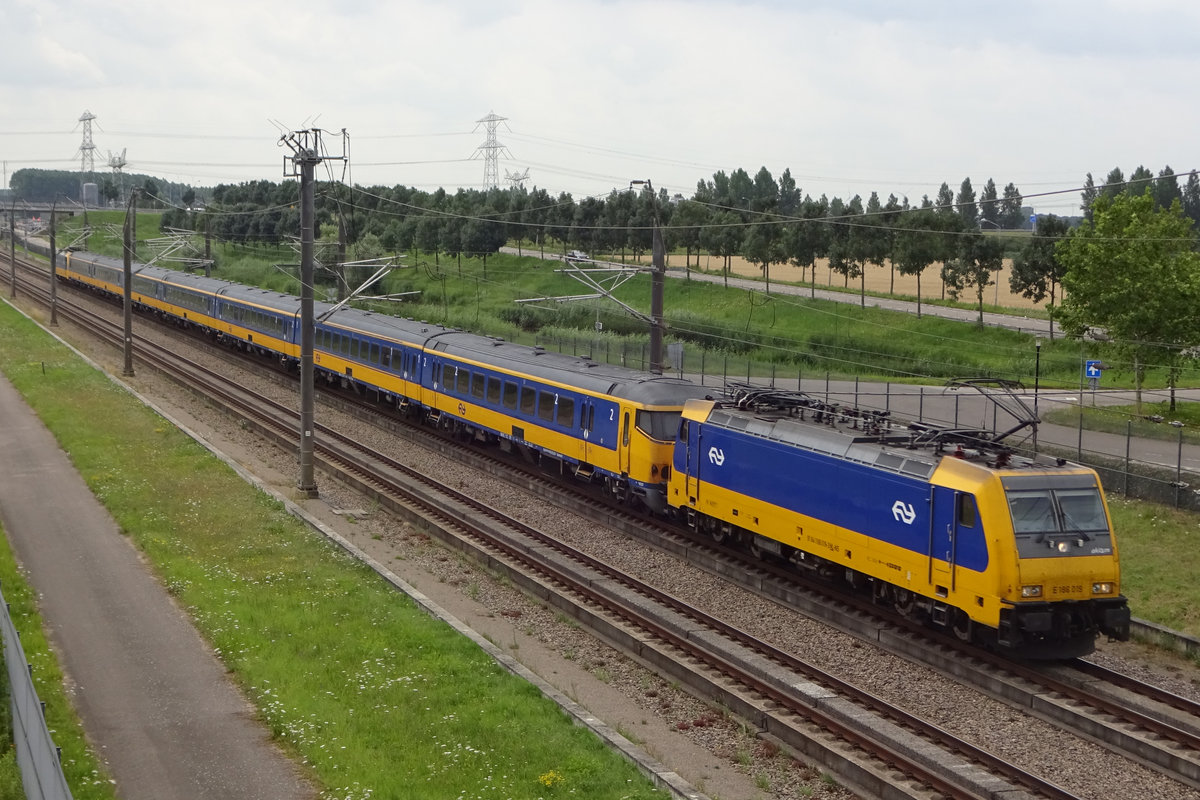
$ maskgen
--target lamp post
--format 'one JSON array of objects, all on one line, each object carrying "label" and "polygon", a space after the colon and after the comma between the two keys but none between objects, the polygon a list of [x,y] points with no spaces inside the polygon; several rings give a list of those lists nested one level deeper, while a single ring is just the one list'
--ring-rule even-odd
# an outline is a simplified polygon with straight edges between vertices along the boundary
[{"label": "lamp post", "polygon": [[636,185],[645,185],[651,196],[654,220],[652,247],[650,354],[649,372],[656,374],[663,374],[663,316],[665,272],[665,248],[662,237],[660,215],[657,197],[654,192],[651,180],[631,180],[630,188]]},{"label": "lamp post", "polygon": [[1038,409],[1039,405],[1040,365],[1040,356],[1042,344],[1042,339],[1038,336],[1035,341],[1036,354],[1035,357],[1035,377],[1034,400],[1034,415],[1035,419],[1033,429],[1033,445],[1035,453],[1037,452],[1037,431],[1040,420]]}]

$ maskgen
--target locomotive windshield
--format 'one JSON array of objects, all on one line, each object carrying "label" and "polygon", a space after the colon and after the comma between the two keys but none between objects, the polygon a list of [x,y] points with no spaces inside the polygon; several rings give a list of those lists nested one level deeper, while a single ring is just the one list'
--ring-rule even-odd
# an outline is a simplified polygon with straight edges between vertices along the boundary
[{"label": "locomotive windshield", "polygon": [[663,411],[654,411],[638,410],[636,416],[636,426],[639,430],[653,439],[661,441],[671,441],[675,439],[682,414],[681,410]]},{"label": "locomotive windshield", "polygon": [[1015,533],[1019,535],[1066,533],[1078,533],[1109,532],[1108,522],[1099,491],[1094,488],[1061,488],[1034,490],[1008,490],[1007,495]]}]

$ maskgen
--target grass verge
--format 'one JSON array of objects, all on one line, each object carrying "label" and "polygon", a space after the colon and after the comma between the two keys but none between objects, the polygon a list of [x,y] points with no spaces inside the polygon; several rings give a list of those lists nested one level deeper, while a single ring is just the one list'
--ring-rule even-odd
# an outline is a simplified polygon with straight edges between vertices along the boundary
[{"label": "grass verge", "polygon": [[[1071,406],[1057,409],[1043,415],[1043,422],[1072,427],[1080,425],[1079,414],[1083,413],[1082,423],[1085,430],[1168,441],[1178,441],[1181,434],[1186,444],[1200,444],[1200,403],[1177,401],[1175,410],[1171,410],[1169,402],[1143,402],[1140,413],[1134,405],[1093,407]],[[1182,423],[1182,427],[1170,424],[1173,422]]]},{"label": "grass verge", "polygon": [[[245,484],[228,467],[9,308],[0,305],[0,367],[51,430],[98,498],[153,566],[165,588],[186,608],[279,742],[303,764],[328,798],[544,798],[556,794],[629,800],[662,796],[629,764],[572,721],[534,688],[503,670],[474,645],[427,615],[362,565],[288,515],[279,503]],[[543,776],[556,775],[551,787]]]},{"label": "grass verge", "polygon": [[1200,593],[1197,589],[1196,575],[1200,573],[1200,515],[1148,502],[1129,500],[1109,494],[1109,503],[1114,529],[1117,533],[1123,591],[1135,616],[1164,625],[1174,630],[1200,637]]}]

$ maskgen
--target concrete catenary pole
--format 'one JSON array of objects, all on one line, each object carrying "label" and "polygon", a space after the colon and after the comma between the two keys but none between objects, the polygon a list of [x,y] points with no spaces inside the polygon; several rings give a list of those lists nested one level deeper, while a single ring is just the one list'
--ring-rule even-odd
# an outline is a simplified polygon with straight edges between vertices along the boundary
[{"label": "concrete catenary pole", "polygon": [[123,376],[128,377],[134,376],[132,335],[132,265],[134,249],[133,238],[134,234],[133,223],[133,217],[136,213],[137,190],[135,188],[131,193],[126,215],[124,229],[123,264],[124,270],[123,279],[124,359]]},{"label": "concrete catenary pole", "polygon": [[57,197],[52,204],[49,227],[50,263],[50,326],[57,326],[57,258],[56,235],[56,213]]}]

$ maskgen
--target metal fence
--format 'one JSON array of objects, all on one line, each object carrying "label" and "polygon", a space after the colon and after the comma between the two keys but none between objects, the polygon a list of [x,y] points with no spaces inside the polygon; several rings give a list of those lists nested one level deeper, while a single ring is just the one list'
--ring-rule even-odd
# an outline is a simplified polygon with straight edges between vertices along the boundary
[{"label": "metal fence", "polygon": [[7,603],[0,592],[0,606],[4,607],[1,621],[4,655],[10,687],[15,747],[27,800],[70,800],[72,796],[61,768],[60,751],[53,742],[44,717],[44,705],[38,698],[31,676],[31,667],[27,661],[16,629],[13,624]]}]

